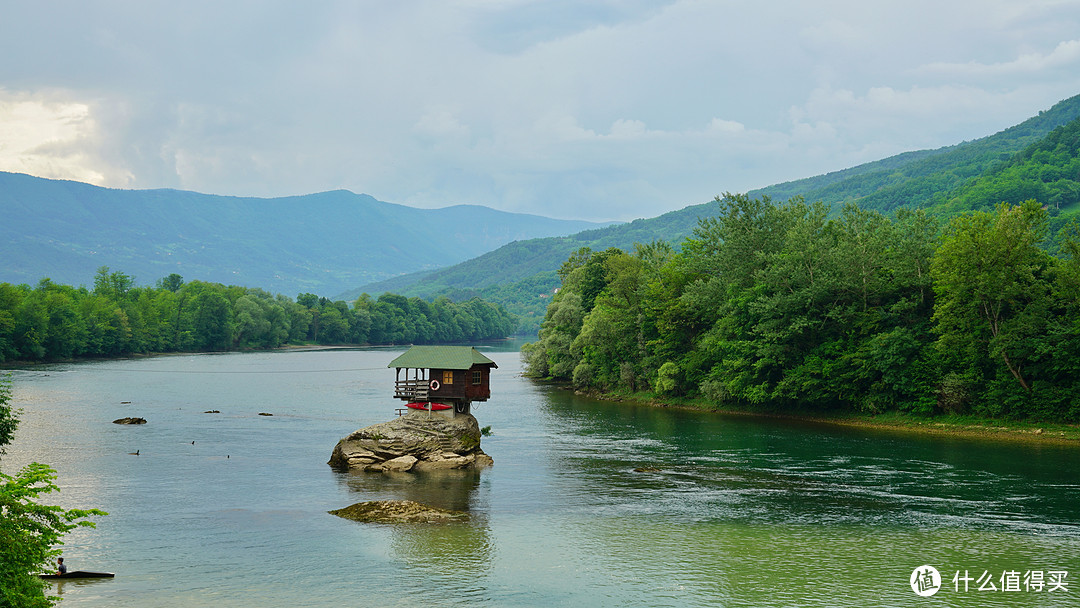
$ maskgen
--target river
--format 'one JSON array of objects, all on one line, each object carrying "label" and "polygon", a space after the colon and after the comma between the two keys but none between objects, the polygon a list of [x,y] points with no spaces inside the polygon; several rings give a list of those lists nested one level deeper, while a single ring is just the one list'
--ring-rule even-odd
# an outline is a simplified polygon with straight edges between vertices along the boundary
[{"label": "river", "polygon": [[[496,465],[481,472],[434,475],[343,473],[325,465],[336,442],[355,429],[390,419],[401,404],[392,399],[394,371],[385,367],[403,348],[350,349],[170,356],[50,365],[12,371],[14,405],[23,409],[22,423],[0,466],[7,474],[33,460],[54,466],[62,492],[45,496],[49,503],[108,511],[95,528],[70,533],[63,551],[70,568],[116,572],[116,579],[52,584],[67,608],[190,606],[238,607],[357,606],[401,607],[636,606],[1080,606],[1080,449],[1073,446],[934,436],[595,401],[523,378],[516,343],[481,348],[499,365],[492,375],[492,400],[473,406],[479,422],[494,432],[482,442]],[[469,522],[439,525],[362,525],[326,513],[365,500],[403,498],[470,512]],[[922,565],[934,565],[942,580],[932,598],[916,595],[910,576]],[[110,422],[127,415],[147,418],[146,425],[122,426]]]}]

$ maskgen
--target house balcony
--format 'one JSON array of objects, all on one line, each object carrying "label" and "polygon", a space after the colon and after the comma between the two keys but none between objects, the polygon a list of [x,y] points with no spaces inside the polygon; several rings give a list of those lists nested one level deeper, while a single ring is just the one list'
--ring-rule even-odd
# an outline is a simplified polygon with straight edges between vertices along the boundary
[{"label": "house balcony", "polygon": [[409,380],[397,380],[395,383],[395,393],[393,397],[411,402],[425,402],[429,400],[430,391],[429,380],[423,379],[411,379]]}]

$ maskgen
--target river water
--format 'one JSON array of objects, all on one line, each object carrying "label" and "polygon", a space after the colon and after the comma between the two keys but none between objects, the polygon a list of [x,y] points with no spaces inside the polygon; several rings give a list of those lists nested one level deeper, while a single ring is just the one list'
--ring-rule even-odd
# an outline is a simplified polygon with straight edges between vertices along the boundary
[{"label": "river water", "polygon": [[[70,533],[63,552],[71,569],[115,571],[116,579],[54,584],[68,608],[181,606],[248,607],[347,606],[412,607],[495,606],[1080,606],[1080,451],[1077,447],[931,436],[602,402],[523,379],[516,343],[482,348],[496,362],[490,402],[474,405],[474,414],[494,432],[482,442],[496,466],[481,472],[435,475],[342,473],[325,465],[337,440],[358,428],[393,418],[400,403],[392,399],[394,372],[385,365],[404,349],[386,348],[176,356],[54,365],[13,371],[14,405],[23,409],[22,423],[0,466],[7,473],[34,460],[57,468],[61,490],[46,502],[108,511],[95,528]],[[326,512],[365,500],[405,498],[470,512],[468,523],[395,526],[350,522]],[[917,596],[909,581],[915,568],[934,565],[943,581],[933,597]],[[123,416],[143,416],[149,424],[123,427],[110,422]]]}]

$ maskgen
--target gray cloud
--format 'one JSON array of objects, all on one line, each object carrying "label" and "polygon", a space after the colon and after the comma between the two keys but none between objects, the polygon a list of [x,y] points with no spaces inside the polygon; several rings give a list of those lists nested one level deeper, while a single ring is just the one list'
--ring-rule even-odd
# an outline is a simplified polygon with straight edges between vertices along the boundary
[{"label": "gray cloud", "polygon": [[[704,2],[471,0],[386,3],[330,1],[314,3],[268,2],[13,3],[0,25],[0,52],[22,60],[0,62],[0,133],[18,121],[20,138],[0,145],[0,169],[93,180],[107,186],[182,188],[224,194],[271,196],[344,188],[419,207],[473,202],[514,211],[593,219],[634,219],[709,200],[713,196],[830,171],[912,149],[949,145],[1004,129],[1080,91],[1080,6],[1075,2],[966,1],[718,3]],[[52,108],[88,108],[80,129],[57,130],[47,111],[30,120],[12,113],[16,101],[30,99]],[[26,143],[35,131],[43,140]]]}]

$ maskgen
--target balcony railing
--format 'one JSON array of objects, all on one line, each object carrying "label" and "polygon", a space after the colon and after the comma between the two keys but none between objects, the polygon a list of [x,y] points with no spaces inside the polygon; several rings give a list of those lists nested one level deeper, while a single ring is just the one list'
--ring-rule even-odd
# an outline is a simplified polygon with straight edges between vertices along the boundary
[{"label": "balcony railing", "polygon": [[428,400],[429,396],[429,380],[423,379],[413,379],[411,380],[397,380],[395,383],[395,398],[404,399],[413,402],[423,402]]}]

